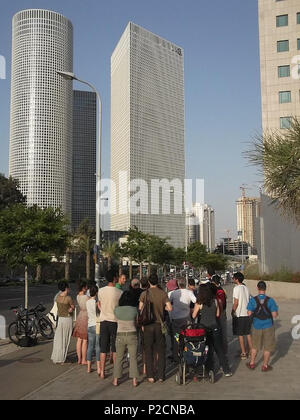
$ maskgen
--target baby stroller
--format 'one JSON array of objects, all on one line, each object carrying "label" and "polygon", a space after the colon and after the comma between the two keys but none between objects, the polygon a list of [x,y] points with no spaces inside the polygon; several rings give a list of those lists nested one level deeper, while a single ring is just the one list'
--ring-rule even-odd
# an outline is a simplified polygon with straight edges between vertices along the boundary
[{"label": "baby stroller", "polygon": [[176,375],[176,382],[180,385],[185,385],[187,376],[188,373],[192,373],[194,377],[200,378],[204,381],[207,378],[212,385],[215,379],[213,369],[206,373],[206,365],[208,357],[208,352],[209,348],[207,344],[206,331],[201,325],[194,324],[189,326],[178,334],[176,338],[178,342],[178,351],[179,361],[178,372]]}]

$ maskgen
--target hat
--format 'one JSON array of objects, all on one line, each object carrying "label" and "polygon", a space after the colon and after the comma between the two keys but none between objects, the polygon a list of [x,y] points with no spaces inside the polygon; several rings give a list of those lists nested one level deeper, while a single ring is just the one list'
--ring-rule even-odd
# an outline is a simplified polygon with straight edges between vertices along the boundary
[{"label": "hat", "polygon": [[166,285],[166,286],[169,291],[173,291],[178,289],[177,281],[176,279],[172,279],[168,281]]}]

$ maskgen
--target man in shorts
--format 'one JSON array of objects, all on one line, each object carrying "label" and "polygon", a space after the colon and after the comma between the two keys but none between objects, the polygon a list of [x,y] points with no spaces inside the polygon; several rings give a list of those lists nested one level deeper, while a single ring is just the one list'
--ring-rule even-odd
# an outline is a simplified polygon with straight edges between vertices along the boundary
[{"label": "man in shorts", "polygon": [[117,330],[117,319],[114,313],[115,308],[119,305],[119,300],[122,294],[122,291],[115,287],[118,280],[117,273],[111,269],[106,274],[107,286],[99,289],[98,296],[98,305],[100,312],[100,361],[101,371],[100,376],[103,380],[105,377],[105,371],[106,354],[112,352],[114,363],[116,359],[116,346],[115,346]]},{"label": "man in shorts", "polygon": [[252,349],[251,330],[251,319],[248,315],[247,307],[250,299],[250,294],[248,288],[243,284],[244,276],[241,272],[234,273],[233,279],[236,286],[234,287],[233,294],[232,320],[233,324],[233,335],[239,337],[239,342],[241,350],[240,357],[243,361],[247,359],[247,353],[244,338],[245,336],[247,341],[250,353]]},{"label": "man in shorts", "polygon": [[262,370],[264,373],[273,369],[269,364],[271,353],[275,351],[276,344],[275,335],[274,319],[276,319],[278,315],[278,307],[275,300],[266,296],[266,284],[264,281],[260,281],[257,286],[258,292],[258,296],[251,298],[247,308],[249,316],[253,316],[252,339],[253,347],[251,353],[251,359],[247,366],[251,370],[255,369],[255,360],[259,350],[263,349],[264,353],[264,361],[262,366]]}]

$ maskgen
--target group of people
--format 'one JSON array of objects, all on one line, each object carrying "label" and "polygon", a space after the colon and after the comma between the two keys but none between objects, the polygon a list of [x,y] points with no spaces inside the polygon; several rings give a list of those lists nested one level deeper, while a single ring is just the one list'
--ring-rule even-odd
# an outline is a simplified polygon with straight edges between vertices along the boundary
[{"label": "group of people", "polygon": [[[165,381],[166,359],[166,335],[170,334],[172,355],[168,356],[176,363],[178,362],[178,345],[175,337],[192,322],[199,322],[206,330],[209,349],[207,371],[214,369],[214,353],[216,353],[220,367],[226,377],[233,376],[228,361],[227,326],[227,296],[221,285],[221,278],[213,272],[209,272],[207,281],[197,288],[193,279],[189,279],[187,286],[185,278],[179,278],[167,285],[168,293],[162,289],[156,274],[152,274],[146,279],[132,279],[129,288],[125,291],[126,277],[123,273],[119,276],[112,268],[106,273],[107,286],[98,289],[95,283],[81,283],[76,300],[80,311],[73,329],[73,317],[75,305],[69,294],[70,290],[69,285],[64,282],[59,283],[59,292],[56,298],[58,313],[58,324],[56,329],[51,359],[54,363],[63,364],[67,363],[67,354],[72,334],[77,340],[76,350],[79,364],[86,365],[88,373],[92,372],[92,357],[96,353],[97,373],[104,380],[107,356],[113,364],[113,385],[117,387],[123,374],[123,360],[127,349],[129,364],[129,376],[132,380],[132,385],[136,388],[140,376],[138,366],[138,353],[143,357],[143,373],[150,383]],[[241,349],[240,358],[245,359],[250,356],[248,368],[254,370],[257,351],[264,347],[264,362],[262,370],[267,371],[271,369],[269,362],[271,353],[275,348],[275,333],[273,321],[278,316],[278,307],[273,299],[266,297],[266,286],[264,282],[258,282],[258,297],[252,298],[243,282],[244,278],[242,273],[235,273],[233,278],[236,285],[233,292],[232,318],[233,322],[233,334],[238,336]],[[154,320],[144,324],[140,324],[140,314],[150,305]],[[245,347],[248,343],[248,353]]]}]

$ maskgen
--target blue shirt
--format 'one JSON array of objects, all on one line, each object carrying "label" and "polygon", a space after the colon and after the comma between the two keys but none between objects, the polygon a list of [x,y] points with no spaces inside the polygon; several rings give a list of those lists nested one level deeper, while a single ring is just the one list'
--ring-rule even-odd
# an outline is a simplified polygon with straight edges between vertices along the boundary
[{"label": "blue shirt", "polygon": [[[255,317],[253,319],[253,327],[258,330],[267,329],[267,328],[271,328],[273,324],[272,319],[261,320]],[[267,304],[268,309],[272,312],[278,312],[278,306],[273,298],[269,298],[269,300]],[[248,305],[247,308],[248,311],[255,312],[257,305],[255,298],[251,297]],[[266,295],[262,294],[261,294],[257,296],[260,299],[265,299]]]}]

